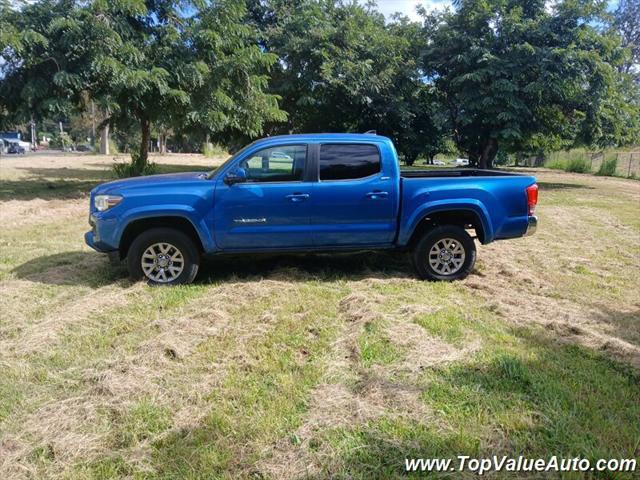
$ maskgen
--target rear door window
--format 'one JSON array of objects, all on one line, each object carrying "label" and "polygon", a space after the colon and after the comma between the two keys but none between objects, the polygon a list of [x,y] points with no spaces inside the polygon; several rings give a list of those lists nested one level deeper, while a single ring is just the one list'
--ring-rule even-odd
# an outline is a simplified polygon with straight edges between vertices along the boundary
[{"label": "rear door window", "polygon": [[342,180],[364,178],[375,174],[381,171],[381,166],[379,150],[375,145],[363,144],[323,144],[320,149],[319,163],[320,181],[335,180]]}]

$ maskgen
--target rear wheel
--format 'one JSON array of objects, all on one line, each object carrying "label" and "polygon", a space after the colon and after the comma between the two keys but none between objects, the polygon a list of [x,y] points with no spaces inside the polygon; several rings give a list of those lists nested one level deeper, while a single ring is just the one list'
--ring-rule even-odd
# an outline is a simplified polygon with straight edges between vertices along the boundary
[{"label": "rear wheel", "polygon": [[132,243],[127,256],[127,262],[130,275],[133,280],[146,279],[150,284],[163,285],[188,284],[193,281],[198,271],[200,260],[200,255],[193,241],[185,234],[177,230],[169,228],[154,228],[140,234]]},{"label": "rear wheel", "polygon": [[420,278],[424,279],[449,281],[463,279],[471,272],[475,263],[476,255],[476,248],[473,240],[463,228],[453,225],[443,225],[435,228],[427,232],[417,243],[411,254],[412,262]]}]

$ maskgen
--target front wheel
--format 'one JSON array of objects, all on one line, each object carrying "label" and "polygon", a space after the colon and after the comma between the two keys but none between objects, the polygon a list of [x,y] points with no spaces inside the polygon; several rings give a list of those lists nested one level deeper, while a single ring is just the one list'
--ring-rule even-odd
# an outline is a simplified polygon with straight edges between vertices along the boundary
[{"label": "front wheel", "polygon": [[411,254],[413,264],[421,279],[448,281],[463,279],[471,272],[475,263],[476,255],[476,248],[473,240],[463,228],[453,225],[445,225],[434,228],[426,233],[417,243]]},{"label": "front wheel", "polygon": [[130,275],[133,280],[138,280],[144,278],[151,284],[158,285],[166,285],[187,284],[193,281],[198,271],[200,260],[200,254],[193,241],[186,235],[180,231],[169,228],[154,228],[140,234],[132,243],[127,256],[127,262]]}]

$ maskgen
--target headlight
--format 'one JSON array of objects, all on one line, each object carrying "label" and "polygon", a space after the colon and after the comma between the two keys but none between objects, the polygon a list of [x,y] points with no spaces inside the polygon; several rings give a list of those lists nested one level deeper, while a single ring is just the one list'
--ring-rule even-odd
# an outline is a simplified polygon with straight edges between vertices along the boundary
[{"label": "headlight", "polygon": [[123,197],[118,195],[96,195],[94,198],[94,205],[98,211],[104,211],[116,205],[122,201]]}]

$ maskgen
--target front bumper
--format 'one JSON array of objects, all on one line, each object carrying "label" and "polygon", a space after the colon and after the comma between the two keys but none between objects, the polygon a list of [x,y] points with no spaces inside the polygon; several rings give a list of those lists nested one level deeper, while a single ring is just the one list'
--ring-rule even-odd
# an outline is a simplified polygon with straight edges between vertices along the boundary
[{"label": "front bumper", "polygon": [[105,231],[105,223],[92,214],[89,218],[89,225],[92,227],[90,231],[86,232],[84,236],[85,242],[88,246],[97,251],[103,253],[107,253],[115,251],[118,249],[111,245],[112,242],[106,242],[103,234]]},{"label": "front bumper", "polygon": [[524,236],[529,236],[533,235],[536,231],[537,228],[538,220],[536,216],[529,216],[528,221],[528,225],[526,230]]},{"label": "front bumper", "polygon": [[87,232],[86,232],[84,236],[85,242],[88,246],[97,251],[101,253],[107,253],[113,250],[107,247],[107,248],[97,240],[95,232],[92,230]]}]

